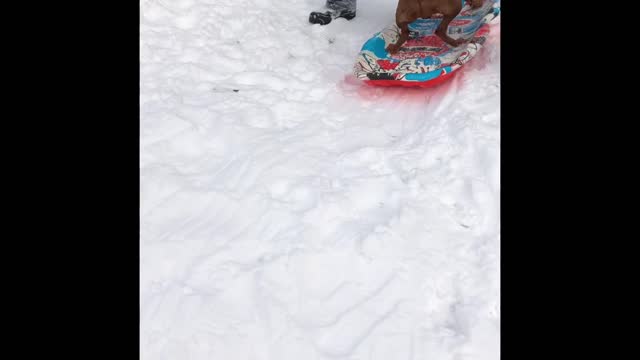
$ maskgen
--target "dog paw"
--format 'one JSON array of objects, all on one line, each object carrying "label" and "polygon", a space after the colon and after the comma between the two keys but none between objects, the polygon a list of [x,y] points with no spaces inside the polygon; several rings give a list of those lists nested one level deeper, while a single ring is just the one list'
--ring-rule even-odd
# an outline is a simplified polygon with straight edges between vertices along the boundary
[{"label": "dog paw", "polygon": [[461,39],[455,39],[450,43],[449,44],[454,47],[458,47],[464,45],[468,43],[468,41],[469,40],[460,38]]},{"label": "dog paw", "polygon": [[386,49],[386,50],[389,54],[393,54],[397,52],[399,49],[399,47],[395,44],[390,44]]}]

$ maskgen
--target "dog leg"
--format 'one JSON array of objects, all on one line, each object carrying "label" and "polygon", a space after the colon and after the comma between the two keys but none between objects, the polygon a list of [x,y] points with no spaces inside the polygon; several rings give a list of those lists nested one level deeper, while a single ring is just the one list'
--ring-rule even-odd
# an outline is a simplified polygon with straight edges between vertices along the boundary
[{"label": "dog leg", "polygon": [[400,35],[396,43],[388,45],[387,49],[385,50],[391,54],[395,54],[408,39],[409,37],[409,27],[408,29],[409,22],[402,22],[397,24],[400,29]]},{"label": "dog leg", "polygon": [[470,0],[471,6],[472,9],[476,9],[482,6],[484,0]]},{"label": "dog leg", "polygon": [[450,37],[447,33],[448,27],[450,23],[457,15],[457,13],[454,15],[448,14],[444,14],[443,20],[438,27],[435,32],[435,34],[448,44],[454,47],[457,47],[467,42],[467,40],[463,39],[454,39]]}]

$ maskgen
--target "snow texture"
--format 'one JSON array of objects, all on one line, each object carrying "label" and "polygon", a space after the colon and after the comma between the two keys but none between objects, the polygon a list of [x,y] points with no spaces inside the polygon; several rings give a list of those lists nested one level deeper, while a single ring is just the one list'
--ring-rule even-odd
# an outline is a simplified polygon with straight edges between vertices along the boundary
[{"label": "snow texture", "polygon": [[350,75],[356,55],[364,41],[393,21],[396,0],[361,0],[355,20],[336,19],[326,27],[307,23],[308,13],[322,7],[321,0],[141,0],[141,137],[140,160],[141,178],[140,353],[144,360],[325,360],[497,360],[500,356],[500,267],[500,24],[492,24],[492,33],[482,53],[449,82],[435,89],[374,88],[362,85]]}]

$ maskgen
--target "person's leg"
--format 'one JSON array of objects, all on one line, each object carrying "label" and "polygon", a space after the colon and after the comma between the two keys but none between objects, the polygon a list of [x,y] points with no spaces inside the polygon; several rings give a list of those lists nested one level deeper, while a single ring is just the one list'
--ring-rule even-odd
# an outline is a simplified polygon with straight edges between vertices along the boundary
[{"label": "person's leg", "polygon": [[350,20],[354,18],[356,14],[356,10],[357,0],[326,0],[326,7],[331,10],[322,12],[312,12],[309,17],[309,22],[316,24],[325,25],[330,23],[334,18],[343,18]]},{"label": "person's leg", "polygon": [[326,5],[329,9],[354,11],[355,13],[357,0],[326,0]]}]

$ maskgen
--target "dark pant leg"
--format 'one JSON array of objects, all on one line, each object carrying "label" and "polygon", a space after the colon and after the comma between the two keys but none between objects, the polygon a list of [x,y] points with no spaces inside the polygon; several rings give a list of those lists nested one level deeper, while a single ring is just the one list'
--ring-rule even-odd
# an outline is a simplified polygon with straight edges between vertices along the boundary
[{"label": "dark pant leg", "polygon": [[314,24],[327,25],[335,18],[343,18],[350,20],[354,18],[356,14],[356,6],[357,0],[326,0],[326,8],[331,9],[328,11],[315,11],[310,14],[309,21]]},{"label": "dark pant leg", "polygon": [[356,11],[357,0],[326,0],[326,6],[331,9],[336,10],[341,10]]}]

